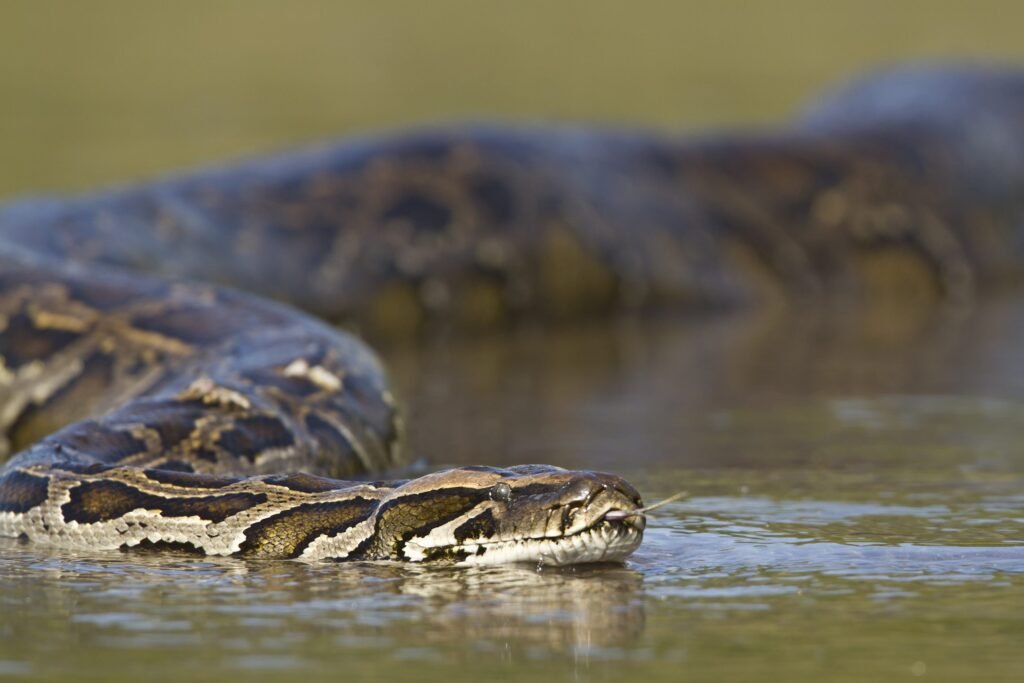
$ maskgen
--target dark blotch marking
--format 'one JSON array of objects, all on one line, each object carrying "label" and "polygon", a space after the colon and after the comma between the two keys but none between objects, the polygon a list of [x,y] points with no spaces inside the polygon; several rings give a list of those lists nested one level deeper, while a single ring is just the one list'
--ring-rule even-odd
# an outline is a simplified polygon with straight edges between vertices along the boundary
[{"label": "dark blotch marking", "polygon": [[147,469],[143,471],[147,478],[155,482],[183,487],[210,489],[220,489],[236,483],[241,480],[235,477],[215,476],[216,475],[191,473],[191,471],[176,471],[168,469],[166,464],[157,469]]},{"label": "dark blotch marking", "polygon": [[195,516],[211,522],[220,522],[233,515],[265,502],[266,494],[236,493],[198,497],[186,497],[166,498],[148,494],[117,481],[97,481],[84,483],[70,490],[70,501],[64,504],[61,509],[65,521],[86,524],[112,520],[120,517],[135,509],[155,510],[168,517]]},{"label": "dark blotch marking", "polygon": [[103,462],[108,463],[116,462],[145,450],[147,444],[128,433],[115,430],[94,421],[79,422],[71,428],[54,437],[60,445],[90,455]]},{"label": "dark blotch marking", "polygon": [[387,405],[382,399],[379,385],[370,377],[360,374],[352,373],[346,375],[344,379],[344,386],[345,392],[361,405],[378,409],[382,408],[387,409]]},{"label": "dark blotch marking", "polygon": [[328,453],[349,456],[354,455],[355,451],[348,439],[330,423],[310,412],[305,419],[305,425],[322,450]]},{"label": "dark blotch marking", "polygon": [[293,491],[308,493],[313,493],[337,490],[351,485],[351,482],[316,476],[301,472],[299,473],[267,477],[264,481],[269,484],[286,488]]},{"label": "dark blotch marking", "polygon": [[241,544],[240,554],[248,556],[296,558],[319,536],[339,534],[367,518],[377,506],[377,501],[361,498],[354,498],[344,501],[303,504],[279,513],[254,524],[245,533],[246,540]]},{"label": "dark blotch marking", "polygon": [[378,383],[368,376],[356,374],[347,374],[344,379],[344,392],[359,406],[358,417],[352,417],[369,429],[384,443],[392,443],[397,436],[395,432],[396,425],[394,412],[394,408],[383,399],[383,393]]},{"label": "dark blotch marking", "polygon": [[137,279],[132,280],[130,286],[112,282],[95,280],[70,280],[65,283],[71,297],[92,308],[102,311],[109,311],[121,309],[126,305],[142,298],[158,298],[166,295],[166,285],[157,281]]},{"label": "dark blotch marking", "polygon": [[209,412],[209,408],[205,406],[199,401],[162,401],[158,402],[137,402],[117,413],[117,420],[122,423],[140,423],[158,433],[163,450],[169,450],[178,445],[192,434],[198,419]]},{"label": "dark blotch marking", "polygon": [[208,345],[220,342],[237,333],[243,322],[224,309],[191,305],[140,316],[134,320],[134,325],[140,329],[146,330],[191,344]]},{"label": "dark blotch marking", "polygon": [[157,469],[169,471],[190,473],[195,471],[194,468],[190,463],[178,460],[169,460],[159,465]]},{"label": "dark blotch marking", "polygon": [[488,509],[479,515],[459,526],[454,532],[454,536],[458,542],[463,543],[468,539],[476,539],[489,537],[493,535],[497,527],[497,522],[493,516],[492,511]]},{"label": "dark blotch marking", "polygon": [[415,230],[435,233],[443,231],[451,221],[451,212],[447,207],[435,200],[418,193],[409,193],[399,198],[382,216],[382,222],[401,221],[410,224]]},{"label": "dark blotch marking", "polygon": [[295,444],[294,436],[288,428],[278,419],[266,416],[257,416],[238,419],[235,423],[235,427],[220,434],[218,438],[218,444],[232,454],[254,461],[260,453],[272,449],[289,447]]},{"label": "dark blotch marking", "polygon": [[58,467],[60,470],[76,474],[93,475],[103,473],[117,468],[119,466],[103,463],[94,463],[96,462],[87,463],[67,462],[69,463],[61,463]]},{"label": "dark blotch marking", "polygon": [[15,469],[0,478],[0,512],[24,513],[41,504],[46,500],[48,492],[48,482],[46,478],[32,475]]},{"label": "dark blotch marking", "polygon": [[0,352],[9,368],[14,369],[34,360],[45,360],[66,347],[79,338],[79,334],[71,331],[51,328],[41,328],[35,325],[30,316],[22,311],[9,317],[7,326],[0,334]]},{"label": "dark blotch marking", "polygon": [[218,461],[217,453],[205,447],[201,447],[193,450],[193,455],[199,459],[214,463]]},{"label": "dark blotch marking", "polygon": [[272,370],[261,369],[244,374],[246,378],[258,385],[274,387],[289,396],[304,398],[322,391],[322,388],[306,378],[300,377],[287,377]]},{"label": "dark blotch marking", "polygon": [[513,494],[516,498],[540,495],[550,495],[558,491],[563,486],[565,482],[561,482],[553,484],[539,483],[530,484],[520,487],[513,487]]}]

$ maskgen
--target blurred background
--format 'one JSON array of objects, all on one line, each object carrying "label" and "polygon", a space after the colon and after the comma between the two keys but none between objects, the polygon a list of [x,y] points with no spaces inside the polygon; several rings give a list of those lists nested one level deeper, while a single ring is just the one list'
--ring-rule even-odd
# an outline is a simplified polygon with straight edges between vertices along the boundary
[{"label": "blurred background", "polygon": [[370,0],[283,2],[144,2],[109,0],[48,2],[0,0],[0,197],[35,191],[89,188],[197,164],[359,132],[451,119],[566,120],[652,126],[671,130],[740,125],[781,119],[821,88],[854,73],[901,60],[961,57],[1019,60],[1024,54],[1020,33],[1024,4],[1006,1],[791,0],[784,3],[688,1],[631,3],[586,1],[496,3],[465,0],[435,0],[423,3]]},{"label": "blurred background", "polygon": [[[630,320],[385,348],[385,360],[407,405],[413,453],[438,464],[543,462],[618,471],[654,500],[685,489],[692,497],[661,509],[649,525],[644,545],[627,566],[592,572],[419,572],[405,568],[221,561],[123,554],[73,556],[0,543],[0,680],[152,680],[400,680],[414,668],[419,681],[542,680],[783,680],[787,681],[1024,680],[1024,444],[1024,307],[1018,297],[972,313],[891,310],[835,319],[796,307],[778,317]],[[0,0],[0,199],[31,192],[87,189],[341,136],[449,120],[576,121],[688,131],[779,122],[824,89],[863,71],[914,59],[1022,61],[1024,4],[1007,0],[833,0],[640,2],[432,0],[425,2]]]}]

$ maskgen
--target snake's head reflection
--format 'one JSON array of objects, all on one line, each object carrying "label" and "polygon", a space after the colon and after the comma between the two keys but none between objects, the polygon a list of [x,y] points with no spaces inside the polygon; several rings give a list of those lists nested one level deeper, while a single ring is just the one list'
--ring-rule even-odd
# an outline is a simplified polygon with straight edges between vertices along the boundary
[{"label": "snake's head reflection", "polygon": [[615,475],[585,471],[570,471],[546,465],[524,465],[504,469],[488,467],[467,467],[444,471],[406,482],[381,502],[375,515],[375,540],[367,558],[469,564],[495,564],[524,562],[553,565],[622,561],[641,543],[645,520],[643,516],[623,514],[642,508],[640,496],[632,486]]}]

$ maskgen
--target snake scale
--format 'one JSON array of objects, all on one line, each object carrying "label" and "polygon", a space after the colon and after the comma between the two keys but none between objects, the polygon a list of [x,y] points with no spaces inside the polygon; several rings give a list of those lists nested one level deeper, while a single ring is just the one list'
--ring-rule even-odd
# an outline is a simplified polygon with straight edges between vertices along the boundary
[{"label": "snake scale", "polygon": [[635,131],[485,127],[439,129],[354,141],[86,195],[19,200],[0,207],[0,429],[9,463],[0,473],[0,535],[78,550],[147,547],[241,556],[486,563],[524,561],[558,564],[623,559],[639,545],[645,521],[638,492],[617,476],[537,465],[452,469],[405,481],[344,479],[398,468],[404,463],[403,424],[380,363],[366,345],[331,323],[354,326],[371,335],[417,332],[429,327],[500,327],[530,316],[553,319],[659,308],[693,311],[785,301],[828,306],[882,297],[965,306],[979,291],[1020,279],[1024,258],[1024,72],[981,66],[903,68],[862,80],[826,98],[787,128],[679,140]]}]

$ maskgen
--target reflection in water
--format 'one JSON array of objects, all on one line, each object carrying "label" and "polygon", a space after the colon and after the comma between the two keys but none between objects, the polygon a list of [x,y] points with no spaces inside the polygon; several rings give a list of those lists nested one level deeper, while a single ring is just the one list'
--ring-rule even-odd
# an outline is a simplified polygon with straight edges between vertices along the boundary
[{"label": "reflection in water", "polygon": [[[450,644],[471,642],[478,652],[499,652],[506,660],[531,653],[580,651],[607,645],[628,646],[643,630],[642,574],[620,566],[538,570],[532,567],[430,568],[381,563],[350,564],[283,562],[246,562],[230,559],[199,560],[155,554],[44,555],[6,539],[0,550],[0,580],[3,586],[5,643],[77,643],[86,657],[110,649],[147,647],[170,653],[216,641],[226,645],[215,659],[232,667],[252,668],[304,658],[303,665],[315,667],[327,639],[332,646],[392,654],[408,649],[408,658],[433,657]],[[0,647],[0,660],[19,661],[19,651]],[[23,666],[47,667],[45,661],[28,661]]]},{"label": "reflection in water", "polygon": [[410,409],[410,434],[416,452],[439,464],[549,462],[569,467],[621,469],[623,463],[642,460],[648,468],[689,463],[695,452],[690,435],[709,413],[722,409],[772,407],[788,400],[853,396],[917,395],[1024,396],[1024,305],[1019,301],[994,302],[970,311],[889,307],[879,312],[861,308],[859,313],[782,310],[759,316],[731,315],[693,320],[632,320],[560,330],[521,329],[507,335],[386,350],[387,361]]},{"label": "reflection in water", "polygon": [[536,570],[530,567],[511,567],[477,571],[450,570],[446,572],[418,570],[415,580],[404,580],[401,586],[402,593],[424,599],[425,609],[430,609],[427,642],[482,640],[519,644],[524,642],[558,651],[570,651],[611,644],[628,645],[643,631],[644,605],[642,598],[642,575],[637,571],[618,566]]}]

